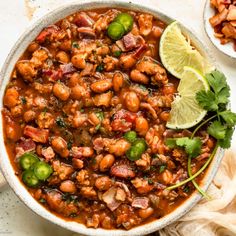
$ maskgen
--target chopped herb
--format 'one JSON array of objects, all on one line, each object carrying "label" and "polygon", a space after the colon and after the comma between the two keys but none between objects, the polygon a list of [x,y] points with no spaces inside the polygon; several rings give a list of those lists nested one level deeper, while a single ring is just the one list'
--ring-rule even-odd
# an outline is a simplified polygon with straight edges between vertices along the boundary
[{"label": "chopped herb", "polygon": [[148,184],[152,185],[153,184],[153,180],[149,178],[147,179],[148,183]]},{"label": "chopped herb", "polygon": [[67,148],[70,150],[71,149],[73,144],[73,140],[71,138],[67,143]]},{"label": "chopped herb", "polygon": [[69,217],[74,218],[78,216],[76,213],[73,213],[69,215],[71,216]]},{"label": "chopped herb", "polygon": [[159,173],[165,172],[163,171],[166,169],[166,165],[161,165],[159,168]]},{"label": "chopped herb", "polygon": [[182,190],[186,193],[189,193],[190,189],[190,187],[188,186],[184,186],[186,187]]},{"label": "chopped herb", "polygon": [[47,107],[44,107],[43,111],[44,115],[45,116],[48,110]]},{"label": "chopped herb", "polygon": [[27,103],[27,101],[25,97],[23,96],[21,96],[20,100],[21,98],[21,102],[23,105]]},{"label": "chopped herb", "polygon": [[45,202],[46,204],[46,200],[44,198],[40,198],[39,202],[44,204]]},{"label": "chopped herb", "polygon": [[122,51],[118,50],[120,51],[114,51],[113,53],[115,57],[119,57],[121,55]]},{"label": "chopped herb", "polygon": [[97,72],[102,72],[104,70],[104,66],[105,65],[101,64],[97,66],[96,69]]},{"label": "chopped herb", "polygon": [[84,109],[80,109],[80,111],[82,114],[85,110]]},{"label": "chopped herb", "polygon": [[100,129],[101,125],[102,124],[98,124],[95,128],[96,131]]},{"label": "chopped herb", "polygon": [[66,126],[66,124],[63,118],[58,116],[56,119],[56,124],[60,127],[65,128]]},{"label": "chopped herb", "polygon": [[156,167],[154,166],[150,166],[150,171],[156,171]]},{"label": "chopped herb", "polygon": [[77,43],[76,41],[72,43],[72,48],[76,48],[79,49],[80,47],[78,43],[78,41]]}]

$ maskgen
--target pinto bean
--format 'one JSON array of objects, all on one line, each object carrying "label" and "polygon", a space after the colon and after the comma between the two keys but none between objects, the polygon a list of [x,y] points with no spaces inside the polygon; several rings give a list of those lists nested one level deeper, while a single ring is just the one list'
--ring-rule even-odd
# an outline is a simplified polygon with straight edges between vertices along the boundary
[{"label": "pinto bean", "polygon": [[107,176],[102,176],[98,178],[97,178],[95,182],[95,184],[96,188],[100,190],[101,191],[108,190],[112,185],[112,180]]},{"label": "pinto bean", "polygon": [[65,64],[70,62],[70,58],[68,54],[64,51],[60,51],[56,54],[55,58],[57,58],[55,59],[62,63],[66,63]]},{"label": "pinto bean", "polygon": [[105,92],[111,88],[112,87],[112,83],[111,80],[107,79],[103,79],[105,80],[100,80],[91,84],[91,86],[90,86],[93,91],[97,93],[101,93]]},{"label": "pinto bean", "polygon": [[166,121],[168,121],[170,113],[168,112],[170,111],[164,111],[162,112],[161,112],[160,116],[161,120]]},{"label": "pinto bean", "polygon": [[143,136],[146,135],[146,134],[149,129],[149,125],[147,120],[143,117],[137,117],[135,121],[135,129],[139,134],[139,135]]},{"label": "pinto bean", "polygon": [[78,100],[82,98],[86,93],[86,92],[85,88],[79,85],[77,85],[71,88],[71,96],[73,99],[77,99]]},{"label": "pinto bean", "polygon": [[128,69],[129,69],[134,66],[137,61],[132,54],[127,54],[129,55],[123,55],[121,56],[119,61],[120,65],[122,68],[127,70]]},{"label": "pinto bean", "polygon": [[19,103],[19,95],[18,91],[14,88],[13,87],[8,89],[7,90],[4,97],[4,105],[8,107],[9,108],[11,108],[15,106]]},{"label": "pinto bean", "polygon": [[168,83],[164,85],[163,88],[163,94],[165,95],[174,94],[176,92],[176,88],[175,88],[174,84],[170,83]]},{"label": "pinto bean", "polygon": [[131,144],[127,141],[124,139],[120,139],[118,140],[114,143],[112,143],[108,145],[108,149],[110,153],[115,155],[116,156],[120,156],[124,155],[129,148],[130,148]]},{"label": "pinto bean", "polygon": [[151,207],[146,208],[148,209],[139,209],[138,212],[139,216],[144,219],[148,218],[149,217],[154,213],[154,209]]},{"label": "pinto bean", "polygon": [[32,82],[34,77],[36,76],[37,72],[34,67],[33,63],[29,61],[19,61],[16,66],[17,70],[22,76],[25,80]]},{"label": "pinto bean", "polygon": [[149,83],[149,79],[146,75],[142,73],[138,70],[135,69],[131,71],[130,76],[131,80],[138,83],[147,84]]},{"label": "pinto bean", "polygon": [[32,53],[38,49],[40,48],[38,47],[40,47],[38,43],[34,42],[30,43],[30,44],[27,49],[28,51]]},{"label": "pinto bean", "polygon": [[69,151],[67,147],[67,142],[61,137],[57,136],[57,137],[52,138],[51,145],[52,143],[52,147],[56,153],[57,152],[60,156],[64,157],[68,157],[69,155]]},{"label": "pinto bean", "polygon": [[76,191],[76,187],[74,182],[70,180],[67,180],[63,181],[60,185],[60,187],[59,187],[62,192],[69,193],[75,193]]},{"label": "pinto bean", "polygon": [[99,168],[101,172],[107,171],[114,163],[115,162],[115,158],[114,155],[108,154],[104,156],[101,161],[99,165]]},{"label": "pinto bean", "polygon": [[36,117],[36,113],[34,111],[30,110],[29,110],[25,112],[23,116],[24,120],[27,122],[34,120]]},{"label": "pinto bean", "polygon": [[8,138],[14,141],[16,141],[20,138],[21,134],[20,132],[17,132],[19,128],[18,125],[13,122],[6,124],[5,129],[7,139]]},{"label": "pinto bean", "polygon": [[74,55],[71,59],[72,64],[77,68],[81,69],[85,69],[86,65],[86,60],[87,54],[85,53],[82,53]]},{"label": "pinto bean", "polygon": [[68,99],[70,95],[70,91],[69,86],[68,88],[65,84],[61,83],[55,83],[53,87],[53,93],[55,96],[63,101],[69,100]]},{"label": "pinto bean", "polygon": [[132,91],[131,91],[127,93],[125,97],[125,104],[128,110],[132,112],[137,112],[139,110],[140,102],[140,101],[136,93]]},{"label": "pinto bean", "polygon": [[161,34],[162,36],[163,29],[157,26],[153,26],[152,30],[152,34],[156,39],[160,38]]},{"label": "pinto bean", "polygon": [[165,184],[170,184],[172,181],[173,177],[172,173],[168,170],[165,170],[162,174],[161,176],[162,180]]},{"label": "pinto bean", "polygon": [[113,87],[115,92],[119,92],[123,85],[124,81],[123,75],[121,73],[117,72],[116,72],[113,77]]}]

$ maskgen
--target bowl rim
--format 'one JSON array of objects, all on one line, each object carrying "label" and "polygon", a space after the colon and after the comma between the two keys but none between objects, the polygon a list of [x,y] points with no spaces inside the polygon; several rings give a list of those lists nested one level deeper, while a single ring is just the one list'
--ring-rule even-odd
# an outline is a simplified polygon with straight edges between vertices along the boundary
[{"label": "bowl rim", "polygon": [[[210,1],[208,0],[206,0],[204,7],[203,15],[204,29],[205,32],[208,38],[216,49],[222,53],[226,56],[230,58],[235,60],[236,58],[236,51],[234,51],[233,46],[233,43],[229,42],[228,44],[223,45],[221,44],[219,39],[217,39],[214,35],[214,30],[210,23],[209,22],[209,17],[214,16],[213,15],[213,13],[214,9],[210,6]],[[212,15],[211,16],[209,15],[211,10],[212,11]],[[233,53],[234,52],[234,55]]]},{"label": "bowl rim", "polygon": [[[84,225],[72,221],[68,221],[61,218],[52,213],[45,208],[34,199],[23,185],[15,174],[7,154],[4,142],[4,137],[0,134],[0,163],[3,174],[10,186],[18,197],[34,212],[55,224],[56,224],[67,229],[84,235],[103,236],[132,236],[143,235],[151,233],[164,227],[175,221],[185,214],[201,199],[201,195],[196,191],[178,207],[174,211],[159,219],[143,225],[138,226],[127,231],[125,230],[108,230],[100,228],[96,229],[88,228]],[[1,81],[0,82],[0,109],[3,109],[3,104],[2,103],[5,89],[8,82],[14,66],[16,62],[29,44],[38,34],[43,28],[77,11],[100,8],[122,8],[140,11],[150,13],[167,23],[174,21],[174,19],[165,14],[142,3],[125,2],[121,0],[115,0],[111,2],[107,0],[104,1],[87,0],[80,2],[67,3],[41,17],[26,29],[20,38],[16,41],[2,67],[0,74]],[[216,154],[206,172],[201,184],[202,189],[206,190],[209,186],[218,169],[224,153],[223,149],[219,148],[216,153]],[[182,30],[189,36],[191,40],[204,56],[214,65],[216,65],[215,61],[207,47],[202,41],[195,36],[196,34],[191,30],[187,29],[184,25],[180,23]],[[3,135],[2,116],[0,116],[0,130]]]}]

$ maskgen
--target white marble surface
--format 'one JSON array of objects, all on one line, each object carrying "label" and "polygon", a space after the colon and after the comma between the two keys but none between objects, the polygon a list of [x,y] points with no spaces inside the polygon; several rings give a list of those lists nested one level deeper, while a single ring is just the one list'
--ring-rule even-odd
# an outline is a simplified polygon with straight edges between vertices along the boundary
[{"label": "white marble surface", "polygon": [[[1,67],[10,49],[26,27],[39,17],[45,14],[49,11],[59,6],[64,3],[70,2],[70,0],[4,0],[0,0],[0,67]],[[32,212],[16,197],[11,189],[7,185],[0,189],[0,235],[25,236],[46,236],[50,235],[65,236],[72,236],[73,233],[65,230],[46,221]],[[136,2],[140,2],[145,1],[145,3],[162,11],[183,23],[188,27],[192,28],[197,34],[200,39],[204,40],[213,53],[217,62],[220,66],[222,70],[226,75],[232,91],[231,93],[232,109],[236,112],[236,68],[236,60],[232,60],[216,50],[207,37],[204,31],[203,24],[203,11],[205,0],[136,0]],[[236,139],[236,134],[234,137],[231,150],[232,148],[235,152],[236,147],[235,143]],[[32,18],[29,14],[33,12]]]}]

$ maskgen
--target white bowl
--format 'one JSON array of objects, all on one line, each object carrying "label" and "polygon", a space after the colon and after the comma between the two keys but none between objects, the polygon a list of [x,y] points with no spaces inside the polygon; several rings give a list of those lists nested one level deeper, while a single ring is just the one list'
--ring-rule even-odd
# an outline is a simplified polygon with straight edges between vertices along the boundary
[{"label": "white bowl", "polygon": [[[9,159],[5,148],[3,135],[0,135],[0,166],[5,177],[11,187],[22,201],[37,214],[54,223],[75,232],[86,235],[99,236],[141,236],[158,230],[175,221],[186,213],[201,199],[201,195],[196,192],[189,197],[186,201],[173,212],[158,220],[131,229],[127,231],[123,230],[111,230],[87,228],[83,225],[72,221],[67,221],[58,217],[47,210],[36,201],[22,184],[15,174]],[[43,28],[77,11],[89,9],[109,7],[119,7],[151,13],[167,23],[173,22],[173,19],[151,7],[147,7],[140,4],[134,4],[130,2],[114,1],[83,1],[83,3],[70,3],[53,11],[40,19],[34,24],[21,36],[12,49],[0,73],[1,83],[0,88],[0,101],[3,101],[4,92],[15,64],[30,43],[38,34]],[[223,149],[218,149],[216,154],[205,175],[204,179],[202,180],[201,187],[206,190],[214,177],[220,164],[223,154]],[[182,30],[189,36],[193,43],[204,56],[213,64],[214,64],[213,60],[208,51],[206,46],[196,37],[194,33],[181,25]],[[0,132],[3,134],[2,117],[0,115]],[[1,103],[0,108],[4,107]]]},{"label": "white bowl", "polygon": [[214,36],[214,30],[209,21],[209,17],[210,19],[215,13],[214,9],[210,6],[210,0],[207,0],[204,7],[204,27],[207,34],[209,38],[215,47],[226,55],[232,58],[236,58],[236,52],[234,49],[233,43],[231,42],[228,43],[223,45],[221,44],[219,39]]}]

